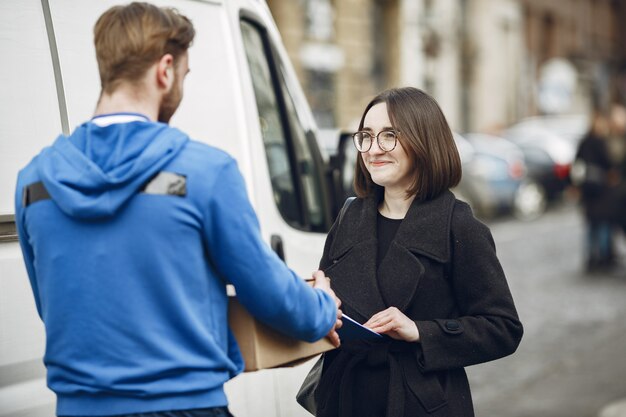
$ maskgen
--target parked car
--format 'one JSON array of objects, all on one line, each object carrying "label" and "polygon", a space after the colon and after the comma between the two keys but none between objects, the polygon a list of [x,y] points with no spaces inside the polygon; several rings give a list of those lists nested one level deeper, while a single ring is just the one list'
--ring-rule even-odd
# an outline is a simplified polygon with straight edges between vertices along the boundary
[{"label": "parked car", "polygon": [[590,121],[589,115],[585,114],[567,114],[565,115],[548,115],[536,116],[525,118],[514,125],[511,129],[540,129],[551,133],[558,136],[574,145],[576,147],[588,129]]},{"label": "parked car", "polygon": [[554,200],[561,196],[563,191],[570,185],[569,175],[579,141],[573,136],[567,139],[560,135],[543,127],[525,123],[519,123],[504,132],[504,137],[518,145],[524,153],[530,175],[544,188],[548,200]]},{"label": "parked car", "polygon": [[[522,220],[531,220],[539,216],[545,211],[547,204],[547,199],[545,191],[535,174],[534,165],[530,168],[524,150],[512,142],[498,136],[481,133],[469,133],[464,135],[475,148],[477,155],[487,154],[493,157],[500,157],[508,163],[508,177],[509,185],[502,194],[502,200],[501,207],[510,210],[516,217]],[[512,195],[513,185],[518,182],[517,188]],[[498,178],[506,178],[504,174],[500,173]],[[497,190],[503,186],[491,186]],[[494,177],[491,181],[497,181]]]},{"label": "parked car", "polygon": [[353,144],[352,137],[352,132],[342,131],[339,129],[319,129],[317,138],[322,156],[327,165],[326,177],[327,181],[327,187],[335,205],[331,209],[331,215],[333,219],[336,217],[344,202],[347,198],[355,195],[353,183],[356,162],[358,157],[358,152]]},{"label": "parked car", "polygon": [[[465,134],[466,141],[473,147],[473,156],[469,163],[464,164],[464,178],[461,182],[468,184],[463,188],[471,190],[468,196],[470,203],[479,216],[486,217],[491,217],[497,214],[510,212],[520,219],[529,220],[536,218],[544,212],[546,207],[546,198],[541,186],[533,178],[528,176],[523,152],[517,145],[503,138],[497,136],[475,133]],[[463,137],[456,134],[457,147]]]}]

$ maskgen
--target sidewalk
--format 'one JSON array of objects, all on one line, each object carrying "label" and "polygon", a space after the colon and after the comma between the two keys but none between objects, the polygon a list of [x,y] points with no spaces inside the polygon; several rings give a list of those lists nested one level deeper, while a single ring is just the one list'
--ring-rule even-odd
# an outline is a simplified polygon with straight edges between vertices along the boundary
[{"label": "sidewalk", "polygon": [[602,408],[597,417],[626,417],[626,398],[624,398],[613,402]]}]

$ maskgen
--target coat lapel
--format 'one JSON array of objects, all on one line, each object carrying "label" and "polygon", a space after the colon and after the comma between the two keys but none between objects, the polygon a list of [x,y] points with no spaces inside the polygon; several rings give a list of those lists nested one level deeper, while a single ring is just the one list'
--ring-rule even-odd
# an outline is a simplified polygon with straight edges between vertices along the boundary
[{"label": "coat lapel", "polygon": [[387,306],[395,306],[402,311],[406,310],[414,296],[420,281],[425,273],[429,270],[431,261],[438,263],[448,262],[450,258],[450,222],[455,199],[452,193],[446,192],[437,198],[424,202],[414,201],[401,224],[387,254],[378,269],[378,280],[382,296]]},{"label": "coat lapel", "polygon": [[331,279],[333,289],[341,300],[343,304],[361,316],[361,321],[365,321],[374,314],[386,308],[379,289],[376,274],[377,239],[376,232],[376,227],[378,204],[374,198],[368,199],[357,199],[349,207],[336,234],[329,253],[332,265],[324,271]]},{"label": "coat lapel", "polygon": [[378,203],[372,198],[355,200],[350,206],[337,231],[329,253],[331,264],[325,271],[332,281],[333,288],[346,307],[350,308],[352,314],[357,313],[363,322],[374,314],[392,305],[404,311],[414,296],[421,278],[426,271],[426,267],[417,255],[422,255],[437,262],[446,263],[450,257],[450,222],[455,199],[452,193],[446,192],[434,199],[424,202],[414,201],[400,227],[381,265],[376,264],[378,244],[376,230]]}]

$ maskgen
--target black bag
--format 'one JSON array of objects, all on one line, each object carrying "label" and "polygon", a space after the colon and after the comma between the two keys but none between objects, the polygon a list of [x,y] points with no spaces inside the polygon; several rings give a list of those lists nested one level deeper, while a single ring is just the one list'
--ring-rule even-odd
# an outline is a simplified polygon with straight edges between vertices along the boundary
[{"label": "black bag", "polygon": [[311,414],[316,415],[316,404],[314,396],[322,375],[324,355],[321,355],[308,374],[302,384],[296,396],[297,402]]},{"label": "black bag", "polygon": [[[324,354],[322,355],[314,365],[306,377],[296,395],[296,399],[299,404],[313,415],[316,415],[316,403],[314,397],[322,375]],[[354,197],[348,197],[338,215],[338,227],[349,204],[356,198]]]}]

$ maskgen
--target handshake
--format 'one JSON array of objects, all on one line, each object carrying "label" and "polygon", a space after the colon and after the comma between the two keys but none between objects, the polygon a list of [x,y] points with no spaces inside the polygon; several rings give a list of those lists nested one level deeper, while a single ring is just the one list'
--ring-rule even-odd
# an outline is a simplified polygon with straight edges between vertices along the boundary
[{"label": "handshake", "polygon": [[341,304],[341,300],[336,296],[330,285],[330,278],[326,277],[323,271],[319,270],[314,272],[311,279],[307,279],[307,281],[313,281],[313,287],[321,290],[329,294],[335,301],[337,308],[337,318],[335,324],[328,334],[327,337],[336,348],[340,345],[340,340],[337,331],[342,325],[342,312],[340,309]]}]

